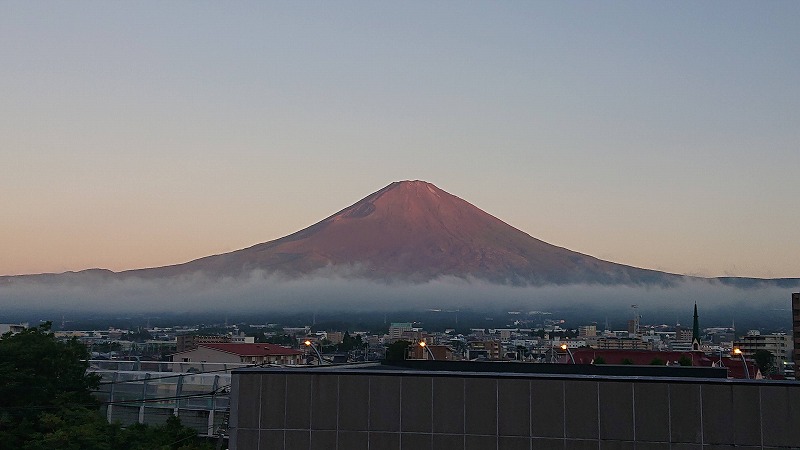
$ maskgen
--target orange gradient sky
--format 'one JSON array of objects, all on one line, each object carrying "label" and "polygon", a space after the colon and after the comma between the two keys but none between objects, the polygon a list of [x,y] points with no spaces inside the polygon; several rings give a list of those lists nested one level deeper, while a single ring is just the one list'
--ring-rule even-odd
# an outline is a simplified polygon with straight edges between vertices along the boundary
[{"label": "orange gradient sky", "polygon": [[302,3],[244,2],[234,4],[139,2],[135,3],[6,1],[0,7],[0,275],[65,271],[99,267],[120,270],[178,263],[275,239],[310,225],[396,180],[422,178],[540,239],[610,261],[671,272],[709,276],[800,277],[800,147],[800,2],[613,3],[579,2],[470,3],[455,9],[449,4]]}]

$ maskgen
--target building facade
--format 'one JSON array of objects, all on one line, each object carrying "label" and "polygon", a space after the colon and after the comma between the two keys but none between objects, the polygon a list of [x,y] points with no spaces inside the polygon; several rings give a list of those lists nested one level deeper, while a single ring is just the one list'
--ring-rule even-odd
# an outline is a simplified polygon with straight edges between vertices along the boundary
[{"label": "building facade", "polygon": [[737,448],[771,450],[796,449],[800,439],[800,383],[793,381],[764,382],[701,378],[592,376],[419,370],[321,369],[254,369],[233,371],[231,401],[230,450],[295,449],[399,450],[440,449],[454,450],[547,449],[686,449],[709,450]]},{"label": "building facade", "polygon": [[172,355],[172,362],[197,363],[229,363],[294,365],[304,363],[303,352],[273,344],[260,343],[256,344],[236,343],[212,343],[198,345],[195,349],[178,352]]},{"label": "building facade", "polygon": [[747,333],[748,334],[733,342],[733,346],[740,349],[746,358],[753,358],[758,350],[764,350],[769,351],[774,357],[774,363],[779,373],[782,374],[785,363],[791,361],[792,351],[793,345],[792,338],[784,333],[766,334],[761,334],[756,330],[752,330]]},{"label": "building facade", "polygon": [[388,334],[388,338],[389,342],[393,342],[401,339],[404,337],[404,333],[412,332],[412,323],[391,323]]},{"label": "building facade", "polygon": [[597,349],[614,349],[637,350],[652,350],[652,344],[637,338],[626,338],[602,337],[597,340]]},{"label": "building facade", "polygon": [[796,379],[800,380],[800,293],[792,293],[792,309],[793,325],[794,369]]}]

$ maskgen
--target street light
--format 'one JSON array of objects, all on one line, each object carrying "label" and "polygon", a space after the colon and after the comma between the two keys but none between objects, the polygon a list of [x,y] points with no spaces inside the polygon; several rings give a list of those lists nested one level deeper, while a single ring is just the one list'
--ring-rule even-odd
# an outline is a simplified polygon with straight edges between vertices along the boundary
[{"label": "street light", "polygon": [[312,348],[315,352],[318,358],[318,365],[321,365],[323,361],[320,353],[318,349],[314,346],[310,340],[305,340],[304,343],[305,346]]},{"label": "street light", "polygon": [[561,344],[561,346],[560,346],[562,350],[566,350],[573,364],[576,364],[574,357],[571,351],[567,345],[568,344]]},{"label": "street light", "polygon": [[741,349],[739,348],[733,348],[733,353],[740,356],[742,360],[744,367],[746,378],[746,379],[750,379],[750,376],[748,367],[743,353]]},{"label": "street light", "polygon": [[427,345],[425,341],[420,341],[419,343],[420,347],[427,350],[431,360],[435,360],[435,358],[431,350]]}]

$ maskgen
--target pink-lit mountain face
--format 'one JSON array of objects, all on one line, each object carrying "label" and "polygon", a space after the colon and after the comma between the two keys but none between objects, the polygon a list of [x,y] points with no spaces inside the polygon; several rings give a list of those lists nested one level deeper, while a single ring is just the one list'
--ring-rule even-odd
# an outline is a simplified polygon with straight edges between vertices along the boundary
[{"label": "pink-lit mountain face", "polygon": [[167,277],[198,272],[214,276],[240,276],[258,270],[292,276],[311,274],[320,269],[338,271],[349,276],[383,280],[422,282],[444,276],[471,277],[499,283],[524,284],[549,284],[592,283],[613,284],[668,283],[678,280],[679,276],[612,263],[548,244],[507,224],[463,200],[423,181],[403,181],[393,183],[335,214],[313,225],[288,236],[229,253],[211,256],[179,265],[123,272],[119,275],[134,275],[142,277]]}]

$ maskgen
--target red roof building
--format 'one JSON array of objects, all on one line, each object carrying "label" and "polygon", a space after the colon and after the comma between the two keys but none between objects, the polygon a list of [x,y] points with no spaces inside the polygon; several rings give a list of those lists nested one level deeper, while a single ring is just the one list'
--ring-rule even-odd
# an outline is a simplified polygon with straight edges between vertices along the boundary
[{"label": "red roof building", "polygon": [[[727,357],[722,359],[710,357],[701,351],[678,352],[672,351],[620,350],[583,348],[571,350],[576,364],[609,364],[656,365],[680,365],[688,362],[690,366],[709,367],[726,367],[728,371],[728,378],[748,378],[756,379],[762,377],[753,361],[747,360],[747,373],[744,365],[740,359]],[[567,354],[561,360],[567,363],[571,362]]]},{"label": "red roof building", "polygon": [[263,343],[210,343],[206,344],[199,344],[197,348],[173,354],[171,359],[176,362],[231,363],[258,364],[270,364],[293,365],[302,363],[303,352],[273,344]]}]

